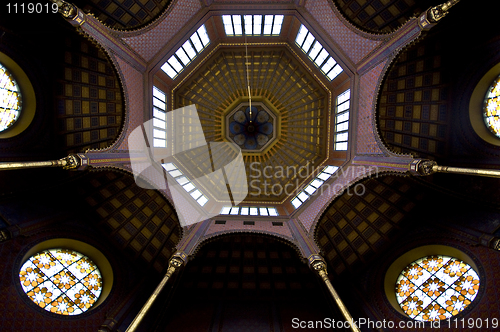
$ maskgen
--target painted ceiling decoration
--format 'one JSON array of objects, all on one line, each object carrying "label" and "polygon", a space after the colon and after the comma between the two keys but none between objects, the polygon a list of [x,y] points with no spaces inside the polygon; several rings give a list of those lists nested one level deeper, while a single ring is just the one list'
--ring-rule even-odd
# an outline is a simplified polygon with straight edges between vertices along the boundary
[{"label": "painted ceiling decoration", "polygon": [[[393,0],[288,0],[272,2],[211,0],[139,1],[93,0],[77,7],[67,4],[62,13],[84,38],[66,34],[59,70],[54,75],[54,111],[46,121],[53,121],[68,157],[50,162],[50,166],[73,170],[72,176],[57,178],[63,169],[51,169],[31,199],[48,194],[37,202],[22,201],[9,191],[0,201],[0,226],[15,218],[27,220],[0,229],[0,250],[6,238],[14,253],[0,263],[3,278],[23,255],[26,242],[45,238],[44,227],[77,226],[60,232],[98,242],[119,260],[126,260],[121,288],[114,291],[101,309],[81,316],[90,318],[83,327],[67,330],[87,331],[89,326],[103,324],[102,330],[123,330],[137,312],[159,277],[181,291],[161,298],[155,309],[157,330],[198,323],[174,312],[162,315],[167,304],[180,298],[183,308],[193,305],[214,319],[206,325],[214,330],[229,322],[222,317],[233,315],[239,308],[195,301],[184,294],[230,299],[262,296],[283,302],[262,308],[252,307],[251,315],[266,313],[268,320],[261,329],[282,330],[277,317],[292,317],[291,294],[309,295],[318,288],[311,280],[323,282],[332,293],[332,280],[355,317],[371,306],[373,316],[406,319],[398,309],[419,320],[442,319],[476,310],[494,315],[498,298],[495,285],[483,282],[498,274],[499,247],[498,205],[487,205],[499,196],[496,180],[450,175],[450,181],[434,174],[437,160],[454,164],[497,168],[498,148],[474,143],[463,117],[471,87],[457,88],[466,81],[476,82],[475,66],[462,66],[470,52],[444,51],[440,43],[454,43],[465,35],[447,40],[455,28],[465,29],[458,17],[447,26],[444,6],[427,10],[435,1]],[[162,160],[143,171],[144,178],[133,176],[131,162],[136,156],[128,144],[134,130],[143,129],[144,145],[151,154],[169,152],[167,117],[172,110],[195,105],[198,115],[186,127],[200,120],[206,143],[232,142],[241,149],[250,194],[239,204],[225,198],[232,186],[226,182],[212,194],[205,190],[227,175],[215,175],[211,182],[195,182],[215,163],[195,148],[170,156],[176,163]],[[399,280],[389,285],[396,304],[393,308],[379,289],[389,261],[420,244],[438,241],[464,249],[478,266],[466,265],[462,257],[438,253],[411,259]],[[36,268],[29,264],[22,268],[18,291],[24,286],[29,304],[64,314],[79,313],[100,297],[96,292],[71,306],[54,302],[59,284],[67,281],[55,280],[50,296],[44,289],[32,289]],[[12,213],[26,203],[44,205],[55,191],[73,204],[44,218],[31,211]],[[156,188],[148,180],[159,174],[173,177],[194,205],[175,204],[169,187]],[[218,215],[182,228],[179,222],[181,213],[217,207]],[[497,121],[498,81],[487,92],[485,116]],[[464,184],[469,196],[483,190],[484,203],[458,195],[456,188]],[[218,164],[228,165],[241,150],[227,148]],[[500,61],[500,56],[495,55],[478,69],[479,75]],[[471,59],[478,62],[486,55],[499,54],[497,47]],[[461,303],[438,297],[443,293],[467,300]],[[16,314],[11,301],[1,311]],[[101,237],[76,233],[81,229],[90,230]],[[425,276],[445,278],[424,280],[414,276],[420,272]],[[461,63],[464,77],[452,72]],[[9,184],[22,177],[14,171]],[[28,183],[41,172],[19,182]],[[142,125],[152,119],[152,129]],[[82,216],[72,216],[75,210],[82,211]],[[37,255],[28,262],[39,264]],[[47,185],[54,177],[59,183]]]},{"label": "painted ceiling decoration", "polygon": [[[327,140],[329,127],[327,123],[329,98],[323,87],[307,74],[307,67],[296,60],[288,48],[282,47],[269,51],[262,47],[250,45],[248,52],[252,59],[249,80],[252,91],[252,106],[255,110],[250,118],[249,101],[247,95],[246,68],[244,60],[246,53],[245,49],[225,47],[209,58],[188,80],[173,91],[173,109],[195,104],[200,115],[200,120],[207,141],[222,141],[227,138],[241,146],[249,183],[266,169],[271,174],[267,183],[279,184],[283,188],[288,185],[290,191],[297,186],[297,175],[289,177],[277,174],[278,166],[296,165],[297,168],[304,167],[314,168],[328,156],[327,146],[331,146]],[[254,181],[254,187],[247,198],[247,202],[258,202],[283,201],[287,195],[283,191],[276,196],[270,195],[264,181]]]},{"label": "painted ceiling decoration", "polygon": [[[304,9],[316,19],[310,23],[293,10],[285,15],[274,16],[262,25],[261,17],[231,15],[231,34],[228,19],[203,7],[196,0],[182,0],[175,3],[166,14],[149,26],[130,33],[107,29],[96,19],[69,5],[63,15],[104,48],[117,68],[123,83],[126,105],[125,129],[111,148],[69,158],[70,168],[84,160],[81,168],[109,165],[131,171],[131,167],[122,156],[127,154],[129,133],[146,119],[157,117],[148,113],[142,116],[136,112],[158,98],[144,95],[139,91],[155,91],[145,78],[150,75],[159,90],[166,93],[163,112],[195,104],[207,142],[221,142],[230,139],[243,147],[247,179],[252,188],[244,204],[274,204],[280,216],[287,216],[299,210],[298,220],[309,230],[318,219],[319,214],[334,197],[350,184],[369,175],[375,167],[385,165],[384,171],[408,173],[413,162],[409,156],[388,155],[397,162],[383,162],[388,152],[378,136],[374,123],[374,109],[378,85],[397,51],[434,26],[446,13],[446,7],[423,13],[420,17],[411,19],[389,39],[382,35],[367,34],[346,23],[334,5],[326,0],[305,3]],[[315,198],[297,208],[291,201],[327,166],[339,166],[350,161],[361,167],[370,166],[362,172],[330,176],[328,185],[314,193]],[[192,179],[199,168],[210,169],[210,160],[200,160],[189,153],[177,157],[179,170]],[[336,109],[332,98],[343,94],[356,101],[362,95],[365,101],[349,108],[340,124],[334,127]],[[259,102],[268,112],[257,109],[255,117],[273,117],[274,123],[256,118],[254,125],[252,116],[240,117],[246,112],[230,114],[240,103],[249,102],[248,93],[254,102]],[[350,128],[345,117],[356,118],[356,126]],[[238,39],[240,20],[246,37]],[[197,15],[202,19],[192,26],[187,23]],[[169,190],[158,188],[168,199],[172,199]],[[291,175],[282,173],[285,167],[294,169]],[[353,89],[355,73],[360,89]],[[343,146],[333,153],[334,142]],[[348,137],[357,137],[356,144],[351,144]],[[214,195],[214,200],[228,195]],[[177,14],[180,20],[170,21]],[[271,36],[265,33],[272,26]],[[106,154],[106,158],[99,158],[100,153]],[[305,176],[298,170],[306,170]]]},{"label": "painted ceiling decoration", "polygon": [[261,150],[271,141],[275,138],[275,130],[274,117],[270,115],[270,112],[262,105],[257,105],[254,103],[251,108],[247,105],[242,105],[235,113],[228,116],[228,120],[229,124],[228,128],[229,132],[227,136],[243,149],[243,151]]}]

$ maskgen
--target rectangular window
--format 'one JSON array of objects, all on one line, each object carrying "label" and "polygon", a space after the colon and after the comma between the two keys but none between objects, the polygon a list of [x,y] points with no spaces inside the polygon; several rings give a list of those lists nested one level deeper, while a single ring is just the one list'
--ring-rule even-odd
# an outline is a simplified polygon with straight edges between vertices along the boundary
[{"label": "rectangular window", "polygon": [[282,24],[284,19],[284,15],[223,15],[222,18],[226,35],[229,36],[239,36],[243,35],[252,36],[258,36],[267,35],[276,36],[280,35]]},{"label": "rectangular window", "polygon": [[324,184],[339,168],[336,166],[326,166],[303,190],[299,192],[297,196],[291,201],[292,205],[296,208],[300,207],[306,200],[318,190],[320,186]]},{"label": "rectangular window", "polygon": [[337,62],[331,57],[329,53],[313,35],[303,24],[301,26],[295,40],[295,42],[302,50],[313,62],[323,73],[329,80],[335,79],[343,70]]},{"label": "rectangular window", "polygon": [[350,97],[350,88],[342,93],[337,97],[336,106],[335,128],[334,143],[334,149],[339,151],[343,150],[347,150],[348,146],[348,137],[349,119]]},{"label": "rectangular window", "polygon": [[[204,206],[208,202],[208,198],[195,186],[195,184],[190,181],[188,177],[183,174],[177,167],[174,163],[166,163],[161,165],[168,174],[174,178],[183,188],[200,206]],[[229,214],[232,208],[229,207],[223,207],[220,214]]]},{"label": "rectangular window", "polygon": [[170,78],[174,78],[185,68],[192,62],[195,57],[203,51],[206,46],[210,43],[210,39],[204,25],[202,25],[186,42],[178,49],[174,53],[162,66],[161,68]]},{"label": "rectangular window", "polygon": [[155,86],[153,86],[153,147],[165,148],[167,146],[166,141],[166,112],[166,97],[165,93]]},{"label": "rectangular window", "polygon": [[246,215],[259,216],[257,215],[264,216],[279,216],[277,209],[273,207],[245,207],[229,206],[225,206],[221,209],[220,214],[225,215],[243,215],[248,216]]}]

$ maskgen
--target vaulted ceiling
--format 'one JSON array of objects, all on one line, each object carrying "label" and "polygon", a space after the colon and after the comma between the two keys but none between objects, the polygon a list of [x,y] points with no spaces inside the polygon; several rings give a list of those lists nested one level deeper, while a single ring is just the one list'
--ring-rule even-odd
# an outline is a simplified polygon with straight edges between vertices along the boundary
[{"label": "vaulted ceiling", "polygon": [[[275,110],[278,120],[278,135],[276,143],[262,153],[248,152],[243,153],[248,181],[251,186],[249,194],[245,202],[249,203],[262,202],[281,202],[294,192],[303,181],[296,172],[301,166],[311,170],[324,163],[329,153],[330,114],[327,110],[331,101],[331,95],[308,73],[309,69],[296,59],[286,46],[269,50],[260,46],[247,48],[250,59],[246,60],[246,49],[226,46],[208,59],[204,65],[196,70],[187,81],[173,91],[174,109],[195,104],[200,115],[200,121],[207,141],[221,142],[227,140],[225,136],[226,116],[241,101],[248,101],[245,61],[250,61],[248,81],[252,91],[252,98],[254,102],[261,100]],[[275,195],[270,189],[272,185],[289,190],[275,190]],[[260,179],[266,168],[266,182],[254,179]],[[286,166],[293,166],[294,170],[287,175]],[[184,163],[188,170],[194,166]],[[281,166],[284,172],[278,172]]]},{"label": "vaulted ceiling", "polygon": [[[264,167],[342,165],[348,157],[346,153],[332,152],[333,101],[339,93],[352,86],[362,93],[380,83],[374,114],[357,114],[357,125],[374,122],[388,151],[435,159],[450,164],[483,167],[497,167],[498,147],[483,143],[467,125],[468,97],[479,78],[494,64],[500,62],[495,30],[461,25],[461,18],[468,11],[480,11],[462,3],[430,32],[399,53],[379,82],[370,80],[372,72],[354,83],[356,66],[363,57],[353,50],[358,46],[366,53],[370,42],[387,42],[392,31],[428,6],[429,2],[393,1],[384,3],[374,0],[324,2],[325,6],[335,6],[349,23],[379,35],[358,45],[332,38],[331,25],[319,16],[310,23],[303,19],[319,13],[310,1],[306,8],[285,1],[287,7],[282,36],[276,37],[256,37],[248,41],[249,81],[255,99],[265,99],[278,114],[280,129],[277,143],[261,154],[244,153],[248,177],[252,174],[249,164],[258,160],[261,172]],[[63,20],[46,23],[40,36],[10,17],[6,17],[1,50],[15,56],[33,79],[40,109],[31,130],[17,138],[0,141],[2,161],[58,158],[69,152],[108,148],[114,144],[123,144],[124,131],[149,117],[149,105],[136,92],[124,91],[125,85],[134,90],[123,69],[117,70],[117,61],[94,43],[76,33]],[[161,14],[170,15],[179,2],[140,2],[91,1],[82,6],[108,25],[125,32],[127,41],[146,61],[152,80],[166,88],[170,109],[195,103],[199,109],[207,141],[223,141],[224,117],[235,102],[246,99],[246,53],[244,37],[225,37],[221,18],[224,8],[214,1],[214,9],[181,26],[179,36],[171,36],[166,44],[147,54],[153,47],[135,41],[137,28],[152,23],[146,30],[151,31]],[[397,213],[414,209],[408,201],[417,201],[420,184],[391,176],[364,182],[369,191],[360,197],[341,195],[324,201],[325,212],[317,216],[316,238],[340,273],[369,258],[370,253],[378,253],[404,219]],[[128,201],[112,183],[125,183],[125,187],[133,186],[129,175],[107,173],[87,173],[84,181],[101,183],[98,187],[82,186],[81,193],[89,204],[89,210],[96,210],[98,222],[115,242],[132,256],[162,268],[170,251],[161,254],[162,243],[176,244],[181,232],[166,200],[152,204],[162,196],[136,186],[132,192],[141,199],[134,203]],[[201,23],[205,22],[212,41],[210,47],[173,81],[158,68]],[[331,83],[293,42],[301,23],[306,23],[345,71]],[[499,187],[496,180],[467,177],[435,176],[425,179],[435,187],[452,189],[454,195],[461,191],[496,204]],[[19,181],[42,187],[69,180],[73,174],[62,176],[60,171],[3,174],[4,196],[20,191]],[[265,196],[262,181],[259,185],[262,194],[246,198],[248,204],[278,204],[290,199],[290,195]],[[144,209],[165,215],[160,224],[153,226],[144,211],[130,212],[129,204],[156,207]],[[299,187],[311,178],[273,177],[269,182]],[[350,135],[357,147],[371,144],[364,135],[365,126]],[[134,118],[125,112],[127,107],[145,111]],[[365,107],[372,112],[370,101],[358,99],[359,108]],[[34,55],[45,46],[51,48],[51,54]],[[386,196],[389,190],[402,196],[394,201]],[[470,60],[480,71],[476,74],[465,65]],[[392,184],[383,196],[375,188],[388,186],[388,180]],[[230,13],[241,13],[246,9],[239,3]],[[164,223],[168,223],[164,239],[159,231]],[[472,35],[482,37],[462,38],[470,28]],[[293,208],[288,204],[283,214],[293,213]],[[275,13],[274,9],[264,6],[266,13]],[[252,12],[258,13],[259,7],[252,7]],[[416,189],[404,191],[406,185]]]}]

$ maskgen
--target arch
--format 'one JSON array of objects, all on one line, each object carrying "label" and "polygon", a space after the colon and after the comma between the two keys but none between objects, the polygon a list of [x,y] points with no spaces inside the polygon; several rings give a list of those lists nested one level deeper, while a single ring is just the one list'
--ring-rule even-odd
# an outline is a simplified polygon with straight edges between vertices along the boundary
[{"label": "arch", "polygon": [[110,147],[119,137],[125,125],[125,100],[123,88],[120,77],[115,64],[104,50],[91,41],[67,27],[61,34],[65,42],[58,51],[61,59],[55,78],[57,88],[54,94],[54,100],[57,111],[55,115],[56,119],[56,129],[58,133],[58,144],[68,153],[82,152],[88,149],[98,150]]},{"label": "arch", "polygon": [[[189,331],[218,330],[217,325],[229,330],[242,331],[250,319],[255,331],[267,331],[292,330],[291,326],[292,318],[305,316],[320,320],[333,315],[338,320],[337,313],[330,307],[328,297],[322,291],[322,286],[312,270],[297,257],[290,246],[269,236],[251,236],[242,233],[229,236],[206,244],[186,266],[177,280],[177,290],[170,299],[165,300],[165,313],[155,326],[158,330]],[[191,317],[196,312],[196,320],[186,318]]]},{"label": "arch", "polygon": [[241,236],[245,234],[253,236],[262,236],[274,239],[290,247],[295,250],[298,256],[304,259],[308,258],[303,256],[299,246],[291,239],[287,238],[283,235],[267,233],[260,231],[238,230],[232,230],[227,232],[222,233],[222,232],[211,234],[202,238],[189,255],[195,256],[198,251],[204,246],[212,242],[220,240],[222,238],[232,236]]},{"label": "arch", "polygon": [[383,79],[378,96],[377,106],[375,111],[376,127],[382,141],[389,151],[399,154],[410,154],[417,157],[437,159],[446,157],[449,144],[447,139],[449,134],[452,120],[450,113],[451,106],[449,98],[450,82],[444,72],[441,62],[444,50],[439,47],[439,39],[435,35],[425,37],[425,42],[421,40],[402,51],[390,66]]}]

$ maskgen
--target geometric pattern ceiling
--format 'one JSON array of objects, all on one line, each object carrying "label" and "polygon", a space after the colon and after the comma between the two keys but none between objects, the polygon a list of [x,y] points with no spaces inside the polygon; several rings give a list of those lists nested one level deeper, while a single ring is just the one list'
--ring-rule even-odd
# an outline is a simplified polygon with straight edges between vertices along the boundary
[{"label": "geometric pattern ceiling", "polygon": [[[278,125],[276,143],[259,153],[245,152],[243,154],[249,185],[249,194],[244,202],[279,202],[284,200],[289,194],[293,194],[304,179],[290,171],[287,177],[286,166],[292,166],[296,171],[300,166],[308,167],[309,172],[326,159],[329,133],[329,95],[286,47],[275,47],[271,50],[263,47],[248,47],[249,81],[252,93],[252,101],[261,101],[277,115]],[[194,104],[196,106],[207,142],[216,141],[225,141],[225,115],[233,109],[235,105],[248,100],[248,93],[246,76],[245,47],[224,48],[218,51],[206,61],[204,65],[191,74],[189,79],[173,90],[173,109]],[[276,191],[271,194],[270,184],[276,185]],[[265,167],[269,176],[263,177]],[[286,187],[287,191],[277,189]],[[285,167],[284,173],[279,171]]]},{"label": "geometric pattern ceiling", "polygon": [[181,231],[176,213],[172,206],[161,194],[154,190],[145,190],[136,185],[133,177],[127,174],[109,171],[87,173],[81,180],[79,184],[79,192],[88,205],[96,215],[96,223],[119,249],[133,259],[138,259],[149,266],[160,272],[168,265],[168,261],[181,237]]},{"label": "geometric pattern ceiling", "polygon": [[384,176],[380,178],[367,179],[359,183],[365,188],[364,193],[358,195],[347,192],[335,200],[324,213],[320,220],[315,232],[315,238],[335,274],[339,274],[346,270],[352,270],[363,263],[367,263],[371,258],[381,254],[399,232],[405,219],[424,196],[423,188],[409,177]]},{"label": "geometric pattern ceiling", "polygon": [[355,24],[361,28],[372,32],[387,33],[394,31],[409,20],[415,13],[419,14],[431,6],[431,3],[439,4],[444,1],[420,0],[387,0],[383,1],[377,0],[333,0],[342,14]]},{"label": "geometric pattern ceiling", "polygon": [[102,22],[106,25],[114,29],[128,29],[137,28],[146,24],[157,18],[170,4],[170,0],[143,0],[139,1],[129,0],[75,0],[74,2],[70,1],[86,12],[90,12]]}]

